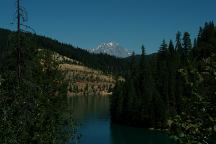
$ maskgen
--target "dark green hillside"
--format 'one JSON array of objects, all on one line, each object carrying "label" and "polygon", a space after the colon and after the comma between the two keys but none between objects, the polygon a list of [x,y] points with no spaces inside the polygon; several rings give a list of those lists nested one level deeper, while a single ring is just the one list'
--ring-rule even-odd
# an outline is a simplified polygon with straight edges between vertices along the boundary
[{"label": "dark green hillside", "polygon": [[[32,40],[39,49],[48,49],[57,52],[62,55],[72,59],[76,60],[89,67],[92,68],[104,71],[105,73],[122,74],[126,71],[128,66],[127,61],[126,59],[122,59],[111,56],[104,54],[94,54],[90,53],[86,50],[79,48],[75,48],[74,46],[67,44],[62,43],[56,40],[43,36],[35,35],[29,33],[28,32],[27,37]],[[8,30],[2,29],[0,29],[0,48],[3,53],[5,49],[7,49],[8,42],[13,32]]]},{"label": "dark green hillside", "polygon": [[[7,30],[0,29],[0,34],[0,99],[0,144],[12,144],[19,143],[17,144],[42,143],[64,143],[70,137],[74,135],[75,123],[71,120],[73,120],[67,111],[67,93],[68,81],[65,80],[65,73],[60,70],[58,61],[53,56],[53,52],[47,50],[39,51],[36,44],[31,39],[24,34],[21,34],[19,38],[20,47],[22,48],[20,53],[21,57],[19,62],[20,66],[20,72],[18,76],[17,55],[17,45],[18,35]],[[65,131],[65,127],[69,126],[72,130]]]},{"label": "dark green hillside", "polygon": [[170,133],[174,134],[174,138],[180,143],[202,143],[208,141],[207,138],[215,136],[216,130],[216,49],[216,29],[212,21],[204,25],[204,27],[200,29],[198,37],[192,45],[189,32],[185,32],[181,38],[181,32],[177,32],[175,43],[171,40],[167,43],[164,39],[162,42],[157,54],[153,55],[150,59],[145,53],[145,48],[142,46],[142,55],[138,56],[132,55],[130,58],[130,68],[125,81],[118,81],[111,98],[111,118],[113,123],[118,123],[154,129],[169,129]]}]

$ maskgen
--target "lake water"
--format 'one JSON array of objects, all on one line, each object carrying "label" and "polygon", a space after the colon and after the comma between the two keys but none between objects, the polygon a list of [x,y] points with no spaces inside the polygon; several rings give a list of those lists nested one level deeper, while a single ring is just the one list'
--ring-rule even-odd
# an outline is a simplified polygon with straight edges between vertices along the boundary
[{"label": "lake water", "polygon": [[72,97],[68,98],[68,102],[70,106],[71,113],[77,122],[81,123],[78,129],[78,134],[80,134],[79,142],[73,141],[69,141],[68,144],[73,144],[77,143],[82,144],[170,144],[172,143],[167,135],[159,132],[155,132],[146,130],[141,128],[136,128],[120,125],[112,124],[110,123],[109,104],[109,97],[105,96],[81,96],[77,97]]}]

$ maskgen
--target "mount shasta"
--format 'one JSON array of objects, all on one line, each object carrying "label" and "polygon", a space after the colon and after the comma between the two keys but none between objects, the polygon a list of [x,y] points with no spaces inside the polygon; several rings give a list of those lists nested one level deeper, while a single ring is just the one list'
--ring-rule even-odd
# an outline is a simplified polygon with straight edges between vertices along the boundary
[{"label": "mount shasta", "polygon": [[128,52],[130,51],[120,46],[118,43],[114,42],[109,42],[107,43],[103,43],[98,46],[96,47],[98,48],[91,49],[90,52],[98,54],[98,53],[102,53],[114,56],[121,58],[129,57],[131,54],[131,52]]}]

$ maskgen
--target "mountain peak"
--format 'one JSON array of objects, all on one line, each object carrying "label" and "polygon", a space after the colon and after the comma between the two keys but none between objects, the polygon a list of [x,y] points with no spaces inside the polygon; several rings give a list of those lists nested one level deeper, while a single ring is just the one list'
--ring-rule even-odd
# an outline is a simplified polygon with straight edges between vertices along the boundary
[{"label": "mountain peak", "polygon": [[91,50],[92,53],[102,53],[118,57],[123,58],[130,56],[131,54],[128,50],[120,46],[119,43],[111,41],[110,42],[104,43],[101,44],[97,46],[97,48]]}]

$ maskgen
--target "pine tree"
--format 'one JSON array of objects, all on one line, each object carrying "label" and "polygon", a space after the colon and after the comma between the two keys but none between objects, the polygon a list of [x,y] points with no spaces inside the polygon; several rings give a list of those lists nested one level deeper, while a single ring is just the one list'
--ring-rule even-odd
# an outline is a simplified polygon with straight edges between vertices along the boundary
[{"label": "pine tree", "polygon": [[171,115],[176,114],[176,106],[175,89],[176,78],[177,60],[176,53],[174,49],[174,45],[173,45],[172,41],[170,41],[168,49],[169,50],[168,63],[167,61],[168,67],[168,71],[167,71],[169,74],[168,82],[169,88],[168,92],[169,98],[169,107],[170,113]]},{"label": "pine tree", "polygon": [[149,108],[151,100],[151,92],[150,94],[151,88],[151,83],[150,78],[151,78],[150,74],[150,70],[148,66],[147,65],[145,52],[145,48],[143,45],[141,48],[142,53],[141,54],[140,64],[139,71],[139,79],[138,77],[139,85],[139,89],[140,97],[138,101],[141,101],[139,109],[140,111],[140,119],[145,125],[149,125],[150,123],[150,113]]},{"label": "pine tree", "polygon": [[159,94],[160,94],[166,110],[166,118],[169,112],[169,85],[168,81],[169,77],[168,68],[168,57],[169,55],[167,45],[165,41],[166,40],[163,40],[158,53],[157,58],[157,70],[158,74],[156,79],[156,83]]},{"label": "pine tree", "polygon": [[182,44],[181,33],[178,31],[176,34],[176,40],[175,51],[176,51],[181,54],[182,54]]},{"label": "pine tree", "polygon": [[132,77],[136,76],[137,72],[136,74],[137,69],[137,65],[135,56],[135,52],[132,52],[132,54],[130,58],[130,63],[129,76],[133,76]]},{"label": "pine tree", "polygon": [[141,70],[144,66],[145,68],[145,58],[146,52],[145,54],[145,49],[144,45],[142,45],[141,50],[142,53],[141,54],[140,67]]},{"label": "pine tree", "polygon": [[183,38],[183,54],[185,57],[189,56],[190,53],[192,49],[192,43],[190,38],[190,34],[187,32],[185,32]]},{"label": "pine tree", "polygon": [[110,107],[111,117],[112,121],[118,122],[118,121],[120,122],[124,120],[122,117],[123,117],[123,114],[125,107],[123,107],[124,105],[124,100],[125,96],[123,95],[124,83],[120,81],[117,80],[117,82],[114,88],[113,93],[110,100],[111,106],[110,104],[111,109]]},{"label": "pine tree", "polygon": [[175,52],[174,46],[172,40],[170,40],[168,48],[170,55],[173,56]]},{"label": "pine tree", "polygon": [[139,77],[139,85],[140,93],[144,94],[145,89],[147,84],[146,82],[147,72],[147,68],[145,54],[145,47],[142,45],[141,49],[142,53],[141,52],[141,57],[139,65],[139,75],[138,73]]},{"label": "pine tree", "polygon": [[193,45],[193,49],[196,49],[197,47],[197,39],[195,37]]},{"label": "pine tree", "polygon": [[163,40],[158,53],[159,53],[160,56],[164,56],[165,59],[166,57],[166,56],[168,49],[167,45],[165,40]]}]

